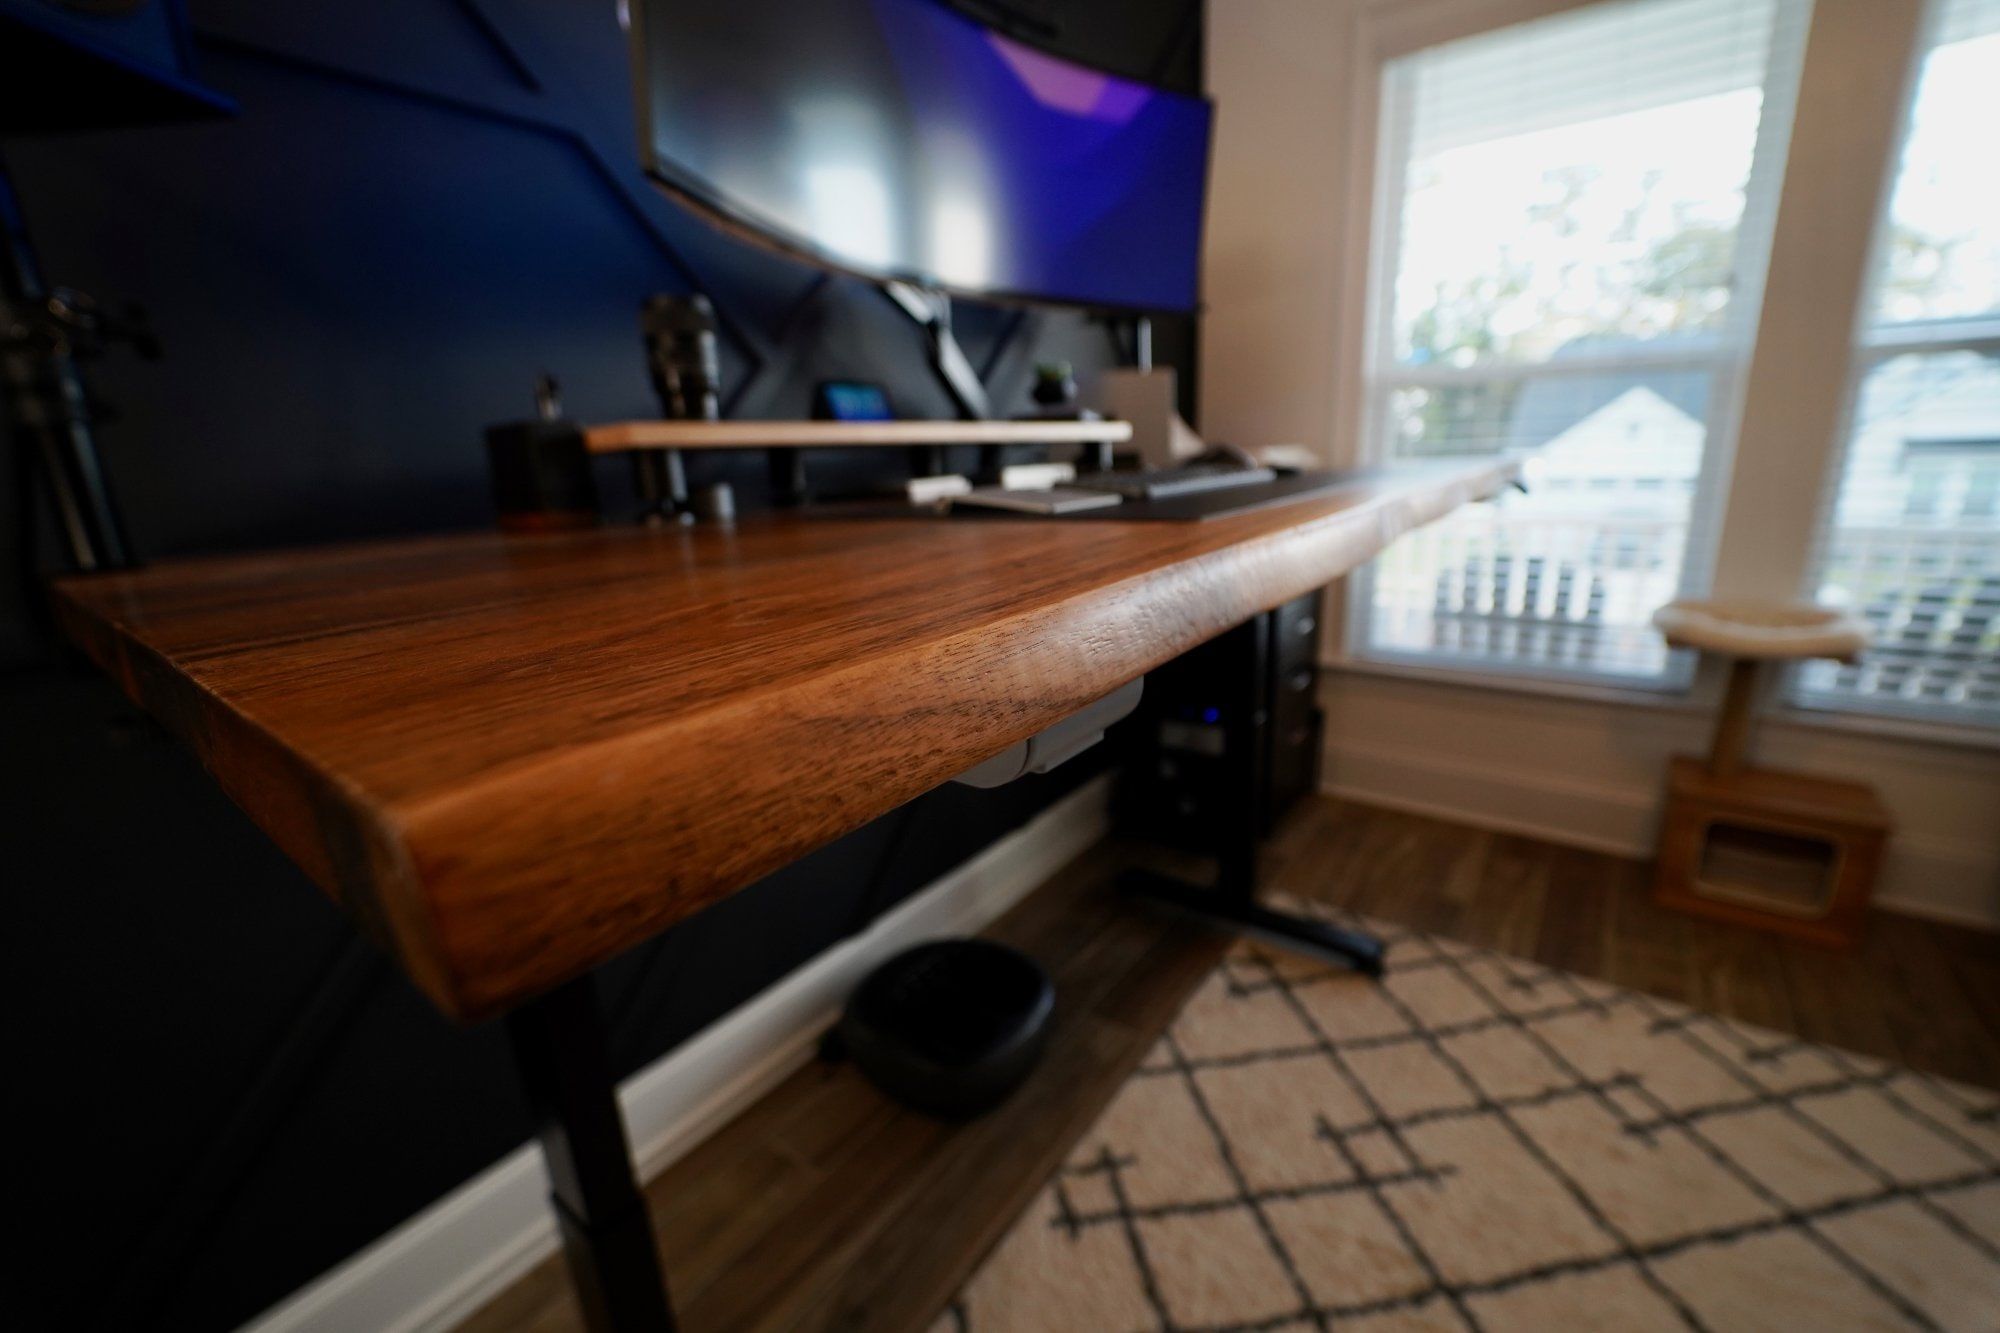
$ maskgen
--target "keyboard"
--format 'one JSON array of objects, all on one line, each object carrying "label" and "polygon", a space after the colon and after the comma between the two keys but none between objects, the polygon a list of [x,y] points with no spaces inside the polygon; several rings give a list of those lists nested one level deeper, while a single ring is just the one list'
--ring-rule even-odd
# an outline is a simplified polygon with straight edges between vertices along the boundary
[{"label": "keyboard", "polygon": [[1196,493],[1271,482],[1277,475],[1272,469],[1264,467],[1244,467],[1227,463],[1201,463],[1172,468],[1119,473],[1082,473],[1067,485],[1072,489],[1107,492],[1129,500],[1155,500]]},{"label": "keyboard", "polygon": [[1100,491],[1089,491],[1068,487],[1033,489],[990,486],[977,488],[951,498],[953,507],[985,508],[1043,515],[1059,515],[1115,507],[1121,503],[1121,496]]}]

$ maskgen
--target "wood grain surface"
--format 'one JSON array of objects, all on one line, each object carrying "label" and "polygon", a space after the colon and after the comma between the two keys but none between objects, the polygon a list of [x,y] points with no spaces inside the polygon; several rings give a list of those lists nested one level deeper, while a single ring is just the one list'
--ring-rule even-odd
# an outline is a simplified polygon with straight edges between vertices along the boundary
[{"label": "wood grain surface", "polygon": [[1126,421],[898,421],[876,422],[731,420],[727,421],[651,420],[603,424],[584,431],[586,448],[599,454],[651,448],[735,449],[771,447],[897,447],[964,444],[1005,444],[1124,443],[1132,437],[1132,426]]},{"label": "wood grain surface", "polygon": [[725,527],[606,529],[523,538],[481,533],[169,564],[59,581],[55,601],[66,630],[131,696],[189,742],[231,797],[386,948],[448,1016],[474,1022],[555,985],[986,759],[1233,624],[1342,576],[1404,532],[1507,484],[1514,464],[1472,461],[1367,477],[1296,503],[1196,524],[768,516]]}]

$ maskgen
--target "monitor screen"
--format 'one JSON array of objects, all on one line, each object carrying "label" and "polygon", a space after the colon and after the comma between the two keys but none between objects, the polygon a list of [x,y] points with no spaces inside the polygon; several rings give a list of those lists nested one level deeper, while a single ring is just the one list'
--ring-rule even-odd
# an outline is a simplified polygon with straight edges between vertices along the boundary
[{"label": "monitor screen", "polygon": [[932,0],[633,0],[631,11],[642,147],[650,175],[679,195],[757,238],[834,269],[964,293],[1133,310],[1188,310],[1194,308],[1212,109],[1207,101],[1092,70],[997,33]]}]

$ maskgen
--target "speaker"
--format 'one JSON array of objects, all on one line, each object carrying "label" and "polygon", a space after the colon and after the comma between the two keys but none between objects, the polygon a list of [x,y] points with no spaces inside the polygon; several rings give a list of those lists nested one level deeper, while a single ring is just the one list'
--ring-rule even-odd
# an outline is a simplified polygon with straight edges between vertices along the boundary
[{"label": "speaker", "polygon": [[600,522],[598,496],[590,457],[581,431],[574,423],[561,419],[529,419],[492,425],[485,434],[493,496],[501,530],[516,534],[590,527]]}]

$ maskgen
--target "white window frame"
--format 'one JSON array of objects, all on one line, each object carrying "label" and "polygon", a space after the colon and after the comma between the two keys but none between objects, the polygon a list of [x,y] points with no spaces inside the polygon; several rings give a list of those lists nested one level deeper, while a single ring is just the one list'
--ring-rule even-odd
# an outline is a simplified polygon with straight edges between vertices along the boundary
[{"label": "white window frame", "polygon": [[[1863,387],[1870,373],[1881,363],[1900,355],[1968,351],[2000,355],[2000,317],[1953,320],[1951,330],[1858,329],[1848,370],[1837,442],[1819,496],[1819,509],[1802,597],[1815,597],[1836,532],[1839,495],[1852,447]],[[1795,664],[1785,672],[1770,711],[1789,722],[1871,734],[1890,735],[2000,749],[2000,727],[1937,719],[1887,705],[1870,708],[1808,703],[1797,698],[1797,677],[1803,666]],[[1870,260],[1872,274],[1889,233],[1886,200]]]},{"label": "white window frame", "polygon": [[[1376,401],[1365,358],[1380,345],[1383,282],[1393,281],[1400,181],[1390,182],[1401,156],[1382,150],[1383,78],[1389,61],[1431,47],[1603,0],[1410,0],[1388,7],[1355,0],[1358,9],[1348,197],[1370,201],[1346,227],[1335,344],[1340,366],[1333,385],[1345,400],[1332,420],[1332,460],[1337,467],[1376,459]],[[1837,423],[1817,448],[1788,461],[1789,483],[1775,487],[1768,475],[1746,478],[1742,433],[1753,406],[1772,416],[1772,400],[1797,390],[1758,380],[1765,353],[1761,318],[1746,373],[1733,388],[1743,409],[1727,412],[1728,436],[1711,436],[1701,485],[1728,483],[1720,517],[1684,558],[1684,573],[1701,565],[1719,594],[1810,597],[1845,447],[1857,376],[1823,375],[1809,387],[1823,415]],[[1872,282],[1875,239],[1888,209],[1916,75],[1938,7],[1936,0],[1869,0],[1868,5],[1815,2],[1791,85],[1872,61],[1874,77],[1895,82],[1901,118],[1889,127],[1874,195],[1852,189],[1852,171],[1842,171],[1840,184],[1863,217],[1869,262],[1856,265],[1850,282],[1831,286],[1830,300],[1848,310],[1839,365],[1914,348],[1863,347],[1860,308]],[[1359,579],[1352,590],[1334,589],[1339,604],[1322,661],[1334,669],[1552,697],[1699,712],[1711,706],[1721,684],[1707,673],[1677,686],[1403,658],[1354,651],[1369,601]],[[1981,749],[2000,748],[2000,729],[1967,728],[1884,714],[1797,707],[1783,697],[1784,681],[1773,680],[1761,711],[1773,721],[1806,728],[1913,739]],[[1779,261],[1788,241],[1782,215],[1786,197],[1835,183],[1801,161],[1799,133],[1793,133],[1761,252]],[[1771,287],[1766,269],[1748,311],[1760,316]],[[1781,558],[1770,559],[1772,529],[1782,536]],[[1780,72],[1774,60],[1766,96],[1776,87]],[[1819,126],[1822,141],[1839,128]],[[1890,32],[1865,30],[1885,20]]]},{"label": "white window frame", "polygon": [[[2000,315],[1942,320],[1934,327],[1876,328],[1870,304],[1886,262],[1893,231],[1894,192],[1910,130],[1923,64],[1935,42],[1947,0],[1924,0],[1924,11],[1908,66],[1902,108],[1893,139],[1893,156],[1875,208],[1867,263],[1861,282],[1837,429],[1817,495],[1817,511],[1800,596],[1815,597],[1836,532],[1839,497],[1853,445],[1863,389],[1871,372],[1883,362],[1902,355],[1966,351],[2000,354]],[[1797,679],[1802,667],[1786,670],[1773,698],[1772,715],[1792,723],[1867,734],[1889,735],[1981,748],[2000,748],[2000,727],[1973,725],[1927,717],[1890,707],[1854,708],[1806,703],[1797,697]]]},{"label": "white window frame", "polygon": [[[1366,325],[1361,343],[1360,408],[1353,456],[1365,465],[1384,463],[1384,408],[1395,389],[1652,368],[1706,373],[1709,377],[1702,465],[1689,503],[1688,535],[1675,596],[1692,596],[1710,583],[1719,542],[1727,479],[1736,443],[1803,58],[1805,22],[1777,23],[1765,76],[1764,97],[1738,233],[1743,262],[1723,330],[1672,352],[1567,357],[1558,362],[1403,367],[1393,362],[1395,293],[1407,172],[1408,95],[1399,96],[1389,64],[1406,54],[1592,4],[1549,5],[1376,57],[1374,140],[1369,239],[1365,303]],[[1632,679],[1501,660],[1473,662],[1367,644],[1374,569],[1372,562],[1349,577],[1338,666],[1462,683],[1520,688],[1534,692],[1645,701],[1686,694],[1694,682],[1694,655],[1675,651],[1657,679]],[[1813,0],[1775,0],[1778,8],[1808,9]]]}]

